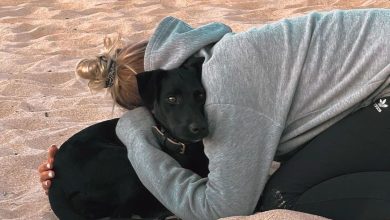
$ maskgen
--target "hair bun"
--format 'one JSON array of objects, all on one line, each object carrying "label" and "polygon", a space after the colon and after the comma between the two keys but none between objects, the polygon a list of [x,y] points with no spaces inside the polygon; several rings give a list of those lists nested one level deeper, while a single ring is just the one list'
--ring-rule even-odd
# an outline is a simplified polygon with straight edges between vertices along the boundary
[{"label": "hair bun", "polygon": [[95,90],[100,90],[104,88],[105,84],[105,79],[107,74],[105,70],[106,69],[105,62],[100,58],[96,58],[94,59],[84,59],[79,62],[76,66],[76,74],[81,78],[89,80],[88,86],[92,89]]},{"label": "hair bun", "polygon": [[[100,90],[107,88],[115,102],[119,105],[127,109],[131,109],[140,105],[141,99],[138,93],[136,74],[144,71],[144,57],[147,41],[124,45],[121,44],[125,43],[118,37],[106,37],[103,42],[104,46],[103,50],[98,57],[91,59],[82,59],[76,66],[75,74],[78,76],[89,81],[88,86],[91,90]],[[115,69],[115,73],[110,77],[108,73],[110,67],[108,66],[111,61],[115,62],[115,66],[111,69]]]}]

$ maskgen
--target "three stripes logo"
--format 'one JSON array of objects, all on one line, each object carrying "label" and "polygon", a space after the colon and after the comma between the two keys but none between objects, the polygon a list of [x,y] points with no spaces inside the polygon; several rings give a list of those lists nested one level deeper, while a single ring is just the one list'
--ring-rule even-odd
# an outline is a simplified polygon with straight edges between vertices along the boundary
[{"label": "three stripes logo", "polygon": [[382,110],[383,108],[387,108],[388,107],[388,103],[387,105],[386,102],[388,100],[384,99],[380,99],[379,102],[374,104],[374,106],[378,112],[382,112]]}]

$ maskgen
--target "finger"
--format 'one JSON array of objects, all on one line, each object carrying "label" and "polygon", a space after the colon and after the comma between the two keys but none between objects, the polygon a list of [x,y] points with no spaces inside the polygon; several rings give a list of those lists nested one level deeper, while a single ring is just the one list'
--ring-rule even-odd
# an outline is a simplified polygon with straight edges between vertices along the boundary
[{"label": "finger", "polygon": [[46,171],[50,170],[54,167],[53,166],[54,157],[58,149],[56,146],[57,145],[51,145],[48,150],[48,160],[44,162],[40,165],[39,164],[38,170],[40,173]]},{"label": "finger", "polygon": [[48,150],[48,157],[49,159],[52,158],[54,159],[55,155],[56,154],[58,150],[57,146],[53,144],[53,145],[50,146]]},{"label": "finger", "polygon": [[40,173],[44,171],[46,171],[47,167],[47,163],[45,162],[44,162],[38,166],[38,172]]},{"label": "finger", "polygon": [[49,180],[42,182],[42,187],[43,187],[45,191],[49,190],[49,189],[51,185],[51,181]]},{"label": "finger", "polygon": [[39,173],[43,173],[42,172],[51,170],[53,167],[53,163],[51,162],[45,162],[47,161],[43,162],[43,163],[39,165],[38,169]]},{"label": "finger", "polygon": [[48,171],[45,171],[40,174],[40,182],[43,182],[51,179],[54,178],[55,174],[54,175],[54,171],[50,171],[52,170]]},{"label": "finger", "polygon": [[42,188],[46,191],[50,188],[51,184],[51,181],[49,180],[45,180],[47,181],[42,182]]}]

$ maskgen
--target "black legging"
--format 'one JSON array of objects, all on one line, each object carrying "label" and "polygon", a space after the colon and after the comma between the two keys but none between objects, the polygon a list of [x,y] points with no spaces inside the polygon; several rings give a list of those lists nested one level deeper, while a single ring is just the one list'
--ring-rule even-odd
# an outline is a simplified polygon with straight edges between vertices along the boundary
[{"label": "black legging", "polygon": [[361,109],[343,119],[313,139],[287,161],[272,175],[265,188],[262,198],[256,211],[261,211],[280,208],[300,211],[319,215],[333,219],[365,219],[369,220],[382,219],[390,219],[390,105],[390,98],[381,98],[382,104],[374,106],[374,104]]}]

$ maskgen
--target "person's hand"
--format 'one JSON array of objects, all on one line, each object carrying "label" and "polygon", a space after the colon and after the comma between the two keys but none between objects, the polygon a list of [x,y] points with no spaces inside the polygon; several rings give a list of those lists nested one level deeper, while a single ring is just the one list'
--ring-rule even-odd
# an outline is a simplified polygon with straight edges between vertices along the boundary
[{"label": "person's hand", "polygon": [[45,192],[47,195],[51,184],[51,179],[54,178],[54,171],[52,170],[53,168],[54,159],[55,155],[58,150],[57,146],[55,145],[53,145],[49,147],[48,152],[48,160],[43,162],[40,166],[39,164],[38,170],[40,175],[40,181]]}]

